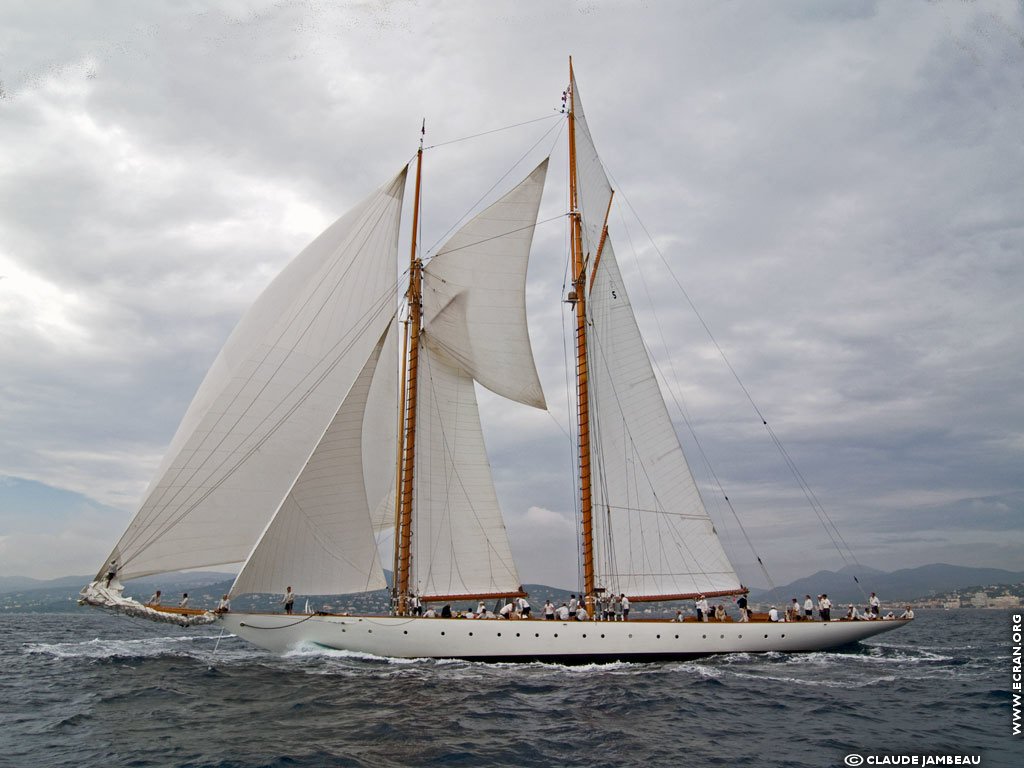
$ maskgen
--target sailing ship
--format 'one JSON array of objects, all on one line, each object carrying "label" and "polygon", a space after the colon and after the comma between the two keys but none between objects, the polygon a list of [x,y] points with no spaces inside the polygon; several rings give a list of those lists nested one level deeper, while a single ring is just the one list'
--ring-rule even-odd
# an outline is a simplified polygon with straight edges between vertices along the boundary
[{"label": "sailing ship", "polygon": [[[631,602],[683,600],[746,594],[717,536],[687,463],[644,344],[613,249],[607,223],[614,194],[588,128],[571,62],[565,102],[568,129],[571,286],[566,297],[574,315],[575,393],[582,596],[590,620],[482,620],[417,616],[413,603],[466,603],[524,596],[491,474],[476,396],[476,385],[519,404],[546,409],[528,334],[525,293],[527,267],[548,161],[459,229],[427,262],[418,249],[423,143],[416,155],[408,283],[396,275],[408,165],[322,233],[283,270],[242,318],[199,387],[133,520],[81,601],[152,619],[184,623],[213,622],[258,647],[281,653],[304,644],[389,657],[585,663],[618,660],[668,660],[731,652],[810,651],[842,646],[903,625],[905,621],[698,622],[657,620],[595,621],[595,603],[604,595],[626,595]],[[143,606],[122,596],[122,581],[155,574],[242,563],[230,594],[282,593],[293,585],[303,594],[349,594],[386,588],[377,538],[392,534],[392,609],[387,616],[206,611]]]}]

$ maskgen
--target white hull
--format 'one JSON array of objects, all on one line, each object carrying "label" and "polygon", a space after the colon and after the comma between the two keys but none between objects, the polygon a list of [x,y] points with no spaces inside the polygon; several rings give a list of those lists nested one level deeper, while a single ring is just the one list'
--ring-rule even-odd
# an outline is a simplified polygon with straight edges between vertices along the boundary
[{"label": "white hull", "polygon": [[723,653],[808,652],[844,646],[905,625],[907,620],[772,623],[635,621],[631,622],[588,622],[536,620],[489,620],[394,617],[230,613],[219,618],[227,630],[264,649],[281,654],[308,643],[330,649],[399,658],[449,658],[496,662],[523,662],[536,661],[571,664],[620,661],[657,661],[678,660]]}]

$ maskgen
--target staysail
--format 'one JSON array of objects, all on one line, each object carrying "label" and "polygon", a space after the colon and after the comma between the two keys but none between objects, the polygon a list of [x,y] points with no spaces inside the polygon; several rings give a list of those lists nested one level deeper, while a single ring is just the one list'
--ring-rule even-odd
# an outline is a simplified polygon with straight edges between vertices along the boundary
[{"label": "staysail", "polygon": [[523,182],[463,226],[424,268],[424,331],[421,335],[413,551],[414,591],[427,596],[506,594],[519,591],[519,581],[487,458],[474,386],[474,381],[509,399],[540,408],[546,407],[529,342],[525,305],[525,288],[528,258],[547,167],[546,159]]},{"label": "staysail", "polygon": [[371,384],[386,341],[382,338],[366,363],[333,420],[239,574],[232,588],[232,594],[263,592],[283,592],[295,583],[307,594],[341,594],[383,589],[386,585],[371,524],[370,510],[387,491],[378,487],[378,497],[368,498],[363,451],[364,424]]},{"label": "staysail", "polygon": [[237,325],[197,392],[136,515],[106,562],[116,560],[119,580],[164,572],[244,561],[283,502],[333,420],[378,343],[393,313],[398,232],[406,169],[401,172],[322,233],[272,282]]},{"label": "staysail", "polygon": [[527,325],[525,291],[528,260],[548,163],[546,158],[520,184],[457,231],[425,267],[423,292],[424,324],[434,343],[479,383],[499,395],[541,409],[546,407],[531,348]]},{"label": "staysail", "polygon": [[637,325],[606,228],[612,191],[586,122],[575,78],[572,82],[576,172],[582,253],[586,268],[586,345],[589,428],[592,546],[595,587],[636,599],[663,599],[708,593],[738,592],[742,589],[710,520],[685,459]]},{"label": "staysail", "polygon": [[740,590],[738,579],[720,543],[683,454],[638,327],[610,240],[606,240],[589,297],[591,325],[588,336],[593,453],[597,458],[594,482],[595,562],[598,584],[617,594],[624,593],[633,597],[683,595]]}]

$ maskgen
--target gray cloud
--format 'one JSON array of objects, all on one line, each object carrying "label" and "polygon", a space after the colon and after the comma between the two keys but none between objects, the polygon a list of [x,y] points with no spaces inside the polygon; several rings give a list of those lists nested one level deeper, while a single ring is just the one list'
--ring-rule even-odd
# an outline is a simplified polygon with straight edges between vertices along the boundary
[{"label": "gray cloud", "polygon": [[[623,212],[612,214],[612,232],[634,304],[667,387],[683,403],[726,490],[779,580],[841,565],[744,395],[695,319],[643,227],[692,297],[757,403],[863,562],[883,569],[936,560],[1017,568],[1024,556],[1020,507],[1024,401],[1020,384],[1024,214],[1019,127],[1024,121],[1022,21],[1020,5],[821,3],[582,5],[519,4],[489,15],[470,5],[394,2],[330,5],[272,2],[205,10],[147,5],[67,6],[59,16],[27,5],[0,10],[0,165],[0,474],[32,479],[129,510],[140,495],[198,382],[239,315],[278,269],[326,224],[414,153],[420,118],[427,117],[429,144],[555,113],[572,51],[595,139],[615,180]],[[573,500],[561,326],[565,224],[540,226],[530,278],[531,331],[553,418],[481,396],[492,463],[524,580],[574,583]],[[540,123],[427,152],[424,240],[433,244],[551,126]],[[742,573],[751,559],[676,410],[669,401],[713,514]],[[558,217],[566,205],[562,179],[554,168],[540,218]],[[555,133],[520,164],[524,173],[554,139]]]}]

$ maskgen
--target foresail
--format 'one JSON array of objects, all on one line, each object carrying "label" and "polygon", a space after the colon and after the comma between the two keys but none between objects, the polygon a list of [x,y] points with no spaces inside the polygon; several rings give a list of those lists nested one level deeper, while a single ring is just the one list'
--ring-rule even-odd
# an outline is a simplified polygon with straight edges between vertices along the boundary
[{"label": "foresail", "polygon": [[[386,588],[371,524],[370,509],[376,505],[377,497],[370,500],[364,476],[363,437],[371,384],[385,341],[383,337],[366,363],[326,432],[317,445],[284,502],[268,526],[237,578],[232,589],[232,595],[260,592],[284,592],[288,585],[305,594],[344,594]],[[378,497],[387,490],[377,488]]]},{"label": "foresail", "polygon": [[393,312],[398,231],[405,176],[404,170],[320,235],[268,287],[241,320],[201,384],[136,515],[106,562],[116,558],[121,580],[161,572],[244,561],[298,477],[376,345]]},{"label": "foresail", "polygon": [[525,290],[528,259],[548,163],[546,158],[524,181],[461,228],[425,266],[423,292],[424,325],[433,343],[483,386],[507,398],[542,409],[546,407],[531,348],[526,319]]},{"label": "foresail", "polygon": [[721,545],[686,462],[648,356],[610,242],[606,241],[588,300],[591,323],[588,336],[590,374],[592,454],[595,458],[593,500],[595,561],[598,586],[631,596],[683,595],[739,590],[739,581]]},{"label": "foresail", "polygon": [[517,592],[520,584],[498,502],[487,458],[472,377],[429,340],[421,347],[417,422],[418,426],[413,549],[414,591],[421,595],[470,595]]}]

